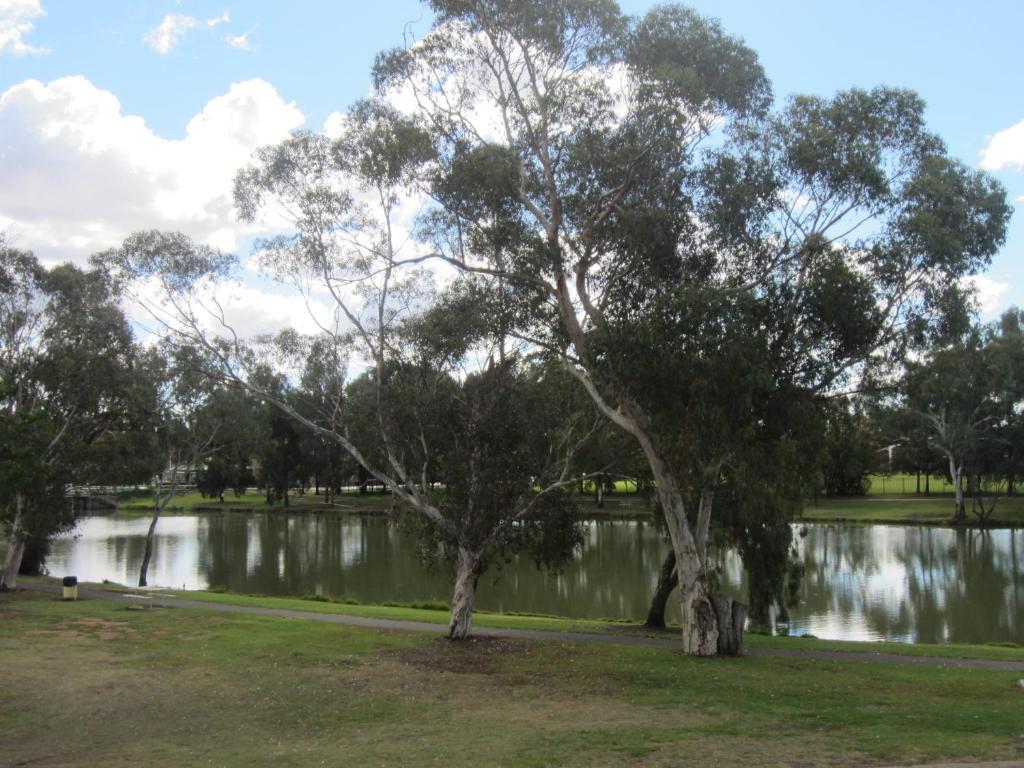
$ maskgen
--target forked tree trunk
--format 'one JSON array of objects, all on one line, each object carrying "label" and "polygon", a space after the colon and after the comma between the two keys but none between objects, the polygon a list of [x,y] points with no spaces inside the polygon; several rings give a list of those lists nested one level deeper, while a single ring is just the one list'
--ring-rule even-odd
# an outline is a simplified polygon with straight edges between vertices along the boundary
[{"label": "forked tree trunk", "polygon": [[25,547],[24,535],[22,530],[24,513],[24,498],[22,494],[15,494],[15,517],[10,532],[7,551],[5,557],[3,570],[0,574],[0,591],[17,589],[17,576],[20,569]]},{"label": "forked tree trunk", "polygon": [[677,570],[679,574],[681,617],[683,632],[683,652],[689,655],[704,656],[715,656],[718,652],[719,630],[717,616],[708,591],[706,577],[697,558],[685,551],[684,557],[677,556]]},{"label": "forked tree trunk", "polygon": [[456,570],[456,575],[451,610],[449,629],[447,637],[453,640],[461,640],[470,637],[476,585],[480,573],[481,563],[480,555],[460,546]]},{"label": "forked tree trunk", "polygon": [[671,509],[666,518],[676,557],[681,614],[683,652],[689,655],[712,656],[717,654],[718,636],[717,618],[709,596],[703,561],[698,552],[696,543],[686,519],[684,506],[680,495],[663,492],[663,508]]},{"label": "forked tree trunk", "polygon": [[666,627],[665,614],[668,598],[679,582],[676,571],[676,559],[674,550],[670,549],[665,558],[659,572],[658,580],[645,623],[645,627],[656,628],[662,628]]}]

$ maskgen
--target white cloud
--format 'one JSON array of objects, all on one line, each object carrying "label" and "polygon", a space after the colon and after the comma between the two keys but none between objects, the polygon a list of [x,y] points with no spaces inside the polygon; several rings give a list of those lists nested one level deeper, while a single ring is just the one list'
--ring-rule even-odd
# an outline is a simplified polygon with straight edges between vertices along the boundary
[{"label": "white cloud", "polygon": [[223,23],[228,23],[230,19],[229,13],[226,9],[219,17],[210,18],[205,21],[205,24],[209,29]]},{"label": "white cloud", "polygon": [[203,21],[191,16],[179,14],[167,14],[159,25],[147,31],[142,39],[160,54],[167,54],[179,44],[190,30],[201,27],[210,29],[231,20],[226,9],[221,16],[208,19]]},{"label": "white cloud", "polygon": [[295,103],[286,103],[268,82],[256,79],[230,85],[228,92],[211,100],[188,124],[184,138],[172,141],[153,132],[141,117],[122,114],[118,98],[81,77],[67,77],[45,84],[31,79],[0,93],[0,178],[19,180],[17,184],[0,184],[0,221],[11,221],[8,236],[20,247],[33,250],[47,262],[71,260],[80,262],[91,253],[117,244],[132,231],[149,228],[182,230],[200,241],[231,250],[248,231],[235,223],[231,195],[234,173],[248,162],[255,148],[281,140],[305,121]]},{"label": "white cloud", "polygon": [[249,37],[253,30],[250,30],[246,32],[238,35],[227,35],[222,38],[227,45],[233,48],[246,51],[252,51],[253,47]]},{"label": "white cloud", "polygon": [[47,53],[48,49],[31,45],[25,42],[24,38],[30,34],[34,29],[33,19],[46,15],[39,0],[0,0],[0,54],[8,52],[16,56],[29,55],[39,55]]},{"label": "white cloud", "polygon": [[989,143],[982,152],[981,166],[986,170],[995,171],[1014,165],[1018,170],[1024,170],[1024,119],[1018,123],[989,137]]},{"label": "white cloud", "polygon": [[167,14],[158,26],[146,32],[144,36],[144,41],[160,54],[166,54],[176,47],[188,30],[195,28],[199,25],[198,20],[191,16],[176,14]]},{"label": "white cloud", "polygon": [[996,281],[984,275],[967,276],[965,283],[974,289],[978,307],[982,316],[991,317],[1006,307],[1004,296],[1009,290],[1009,284]]}]

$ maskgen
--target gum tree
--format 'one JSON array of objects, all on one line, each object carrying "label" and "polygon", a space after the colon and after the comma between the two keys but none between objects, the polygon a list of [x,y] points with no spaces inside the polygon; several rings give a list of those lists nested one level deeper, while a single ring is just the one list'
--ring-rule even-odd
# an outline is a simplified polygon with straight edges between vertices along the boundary
[{"label": "gum tree", "polygon": [[86,482],[107,469],[96,465],[97,456],[117,456],[103,449],[112,436],[132,429],[133,410],[149,398],[140,390],[134,367],[137,354],[129,326],[101,274],[62,264],[47,271],[31,254],[13,249],[0,240],[0,438],[0,517],[8,542],[0,583],[0,589],[15,588],[19,570],[39,571],[52,536],[74,525],[74,509],[65,492],[67,484]]},{"label": "gum tree", "polygon": [[[311,338],[292,331],[248,343],[234,335],[220,303],[205,291],[232,271],[232,259],[172,233],[141,232],[98,259],[129,288],[151,279],[161,284],[162,302],[149,306],[174,337],[201,345],[215,361],[210,375],[246,390],[318,436],[340,447],[373,478],[388,488],[398,505],[414,513],[431,532],[427,540],[443,550],[456,569],[449,637],[460,640],[470,634],[476,581],[491,560],[522,550],[543,563],[556,563],[568,556],[579,539],[571,504],[562,489],[575,484],[570,472],[575,447],[592,427],[583,422],[561,421],[563,407],[552,400],[536,412],[530,404],[540,402],[532,367],[503,350],[482,366],[467,366],[471,348],[487,341],[489,304],[468,305],[467,323],[445,332],[438,323],[419,320],[434,301],[427,273],[403,263],[396,211],[402,193],[418,169],[434,157],[427,133],[380,104],[359,104],[338,139],[304,133],[260,152],[236,180],[236,205],[243,219],[253,220],[267,211],[283,214],[285,234],[257,242],[256,256],[267,271],[305,294],[327,296],[331,315],[316,317],[322,332]],[[314,396],[302,403],[266,383],[280,380],[316,382]],[[351,358],[367,371],[350,382],[346,371]]]},{"label": "gum tree", "polygon": [[433,256],[468,272],[490,275],[517,292],[528,313],[516,333],[561,359],[606,417],[635,440],[650,466],[675,551],[680,589],[684,652],[701,656],[719,653],[720,626],[732,625],[735,606],[710,594],[708,564],[700,539],[706,532],[689,518],[683,475],[665,445],[690,426],[661,418],[671,407],[672,381],[653,381],[643,366],[627,365],[627,348],[658,317],[661,355],[718,330],[713,313],[696,331],[687,320],[691,308],[748,301],[763,309],[764,324],[756,330],[790,384],[819,394],[853,386],[867,368],[899,356],[908,330],[930,322],[962,275],[981,269],[1002,241],[1008,210],[1000,185],[947,157],[942,142],[924,127],[922,101],[911,92],[889,88],[844,91],[831,98],[796,96],[774,109],[770,86],[754,52],[693,11],[679,6],[661,6],[641,18],[625,17],[611,0],[536,2],[500,0],[434,0],[435,26],[421,41],[379,56],[373,75],[380,95],[410,107],[404,116],[430,135],[437,159],[416,173],[435,204],[422,221],[421,237],[433,245]]}]

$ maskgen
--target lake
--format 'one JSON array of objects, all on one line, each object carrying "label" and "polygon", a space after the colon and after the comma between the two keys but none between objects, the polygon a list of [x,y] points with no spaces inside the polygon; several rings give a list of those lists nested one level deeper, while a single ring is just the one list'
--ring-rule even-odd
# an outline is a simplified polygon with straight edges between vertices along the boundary
[{"label": "lake", "polygon": [[[979,531],[899,526],[858,526],[809,524],[797,542],[805,570],[799,605],[791,610],[788,632],[832,639],[961,642],[1024,641],[1024,530]],[[296,513],[212,513],[168,516],[159,520],[149,584],[191,589],[221,587],[233,591],[275,595],[324,595],[367,602],[447,600],[451,592],[446,574],[425,569],[414,556],[409,533],[376,515]],[[486,610],[551,614],[570,617],[644,619],[666,544],[654,523],[635,519],[589,520],[583,549],[561,573],[540,571],[526,559],[486,572],[479,584],[477,606]],[[114,514],[82,518],[73,534],[55,540],[47,565],[52,576],[76,575],[80,580],[136,584],[149,519]],[[722,557],[722,587],[743,600],[746,589],[741,561],[733,552]],[[679,616],[673,595],[669,617]]]}]

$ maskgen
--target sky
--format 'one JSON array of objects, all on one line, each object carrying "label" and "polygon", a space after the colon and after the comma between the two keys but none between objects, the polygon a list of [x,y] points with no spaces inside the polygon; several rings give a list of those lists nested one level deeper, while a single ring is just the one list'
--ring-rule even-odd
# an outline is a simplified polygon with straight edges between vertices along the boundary
[{"label": "sky", "polygon": [[[13,246],[34,251],[45,263],[83,262],[93,252],[118,245],[132,231],[150,228],[181,230],[206,243],[245,255],[254,231],[235,221],[230,194],[232,177],[257,147],[276,142],[298,128],[321,130],[329,119],[369,92],[369,70],[377,52],[403,43],[406,31],[420,36],[429,28],[430,12],[417,0],[313,0],[222,2],[199,0],[0,0],[0,229]],[[1024,90],[1021,86],[1020,30],[1024,29],[1024,4],[1018,0],[965,2],[867,0],[854,4],[832,0],[696,0],[690,4],[757,51],[780,101],[797,92],[828,96],[843,88],[886,85],[913,88],[926,100],[928,126],[945,140],[951,154],[970,166],[990,172],[1003,183],[1014,206],[1024,210]],[[1005,246],[978,281],[985,320],[1011,305],[1024,306],[1024,218],[1014,214]],[[277,329],[306,311],[301,300],[256,279],[238,289],[238,321],[254,333]],[[623,0],[626,12],[642,13],[655,4],[645,0]]]}]

